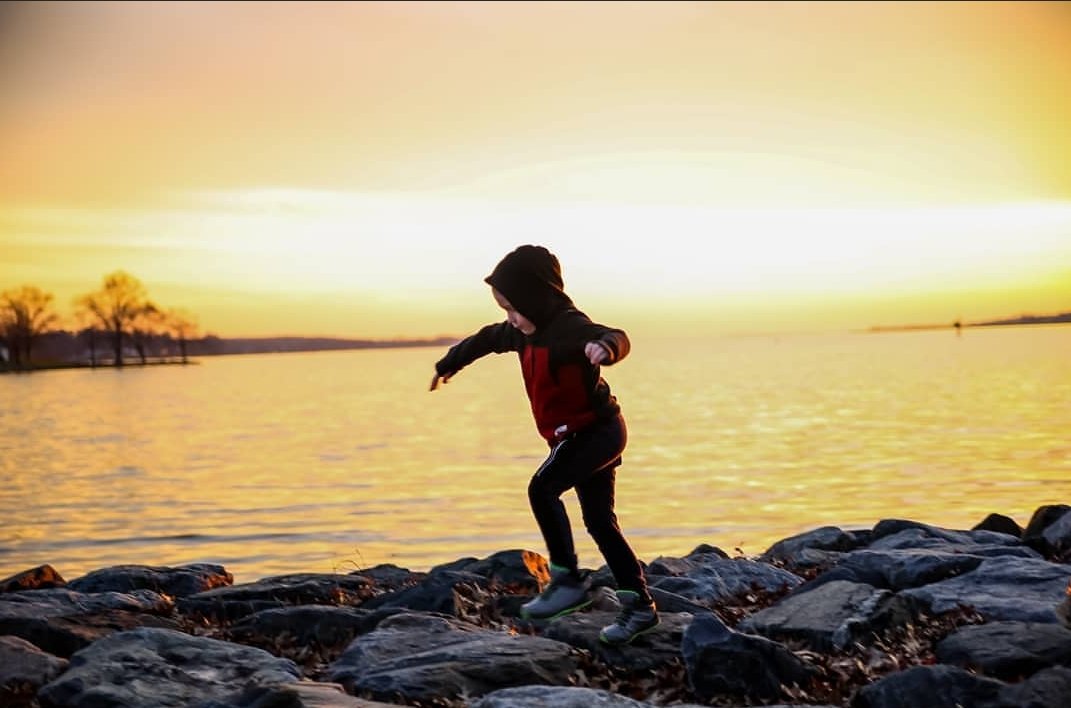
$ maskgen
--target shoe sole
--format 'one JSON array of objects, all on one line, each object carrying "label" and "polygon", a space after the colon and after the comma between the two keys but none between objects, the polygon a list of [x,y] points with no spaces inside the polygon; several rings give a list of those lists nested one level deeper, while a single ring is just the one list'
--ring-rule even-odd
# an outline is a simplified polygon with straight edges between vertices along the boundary
[{"label": "shoe sole", "polygon": [[543,616],[535,616],[522,610],[521,615],[521,619],[534,620],[550,620],[559,618],[579,611],[589,606],[593,603],[593,599],[589,599],[584,602],[569,608],[563,610],[553,615]]},{"label": "shoe sole", "polygon": [[631,644],[637,638],[652,632],[659,627],[660,623],[659,622],[632,635],[626,640],[619,642],[608,641],[600,632],[599,639],[603,644],[610,646],[619,646]]}]

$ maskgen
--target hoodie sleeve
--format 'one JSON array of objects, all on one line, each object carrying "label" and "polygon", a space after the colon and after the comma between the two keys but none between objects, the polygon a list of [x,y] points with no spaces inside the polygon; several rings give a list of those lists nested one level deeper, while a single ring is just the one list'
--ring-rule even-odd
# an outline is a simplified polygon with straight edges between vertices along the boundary
[{"label": "hoodie sleeve", "polygon": [[567,338],[568,342],[566,346],[571,350],[580,352],[581,357],[584,346],[589,342],[599,342],[607,351],[610,357],[601,365],[606,366],[614,364],[625,358],[630,352],[630,341],[626,333],[622,330],[593,322],[581,313],[577,312],[577,316],[570,324]]},{"label": "hoodie sleeve", "polygon": [[435,364],[436,371],[440,376],[451,375],[480,358],[491,353],[502,353],[510,351],[519,351],[523,345],[523,335],[507,322],[486,325],[474,334],[462,340],[450,348],[444,357]]}]

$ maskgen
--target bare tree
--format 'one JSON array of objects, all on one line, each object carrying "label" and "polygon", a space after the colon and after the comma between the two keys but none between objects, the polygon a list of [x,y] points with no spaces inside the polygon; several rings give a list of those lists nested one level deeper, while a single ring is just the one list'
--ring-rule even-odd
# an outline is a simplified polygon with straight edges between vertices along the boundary
[{"label": "bare tree", "polygon": [[172,309],[167,312],[165,321],[172,336],[178,340],[183,364],[188,363],[187,352],[187,341],[197,334],[198,326],[195,318],[185,310],[177,309]]},{"label": "bare tree", "polygon": [[146,350],[154,335],[161,333],[164,326],[164,313],[156,304],[150,301],[146,301],[140,310],[134,317],[131,324],[131,341],[139,356],[142,365],[146,365]]},{"label": "bare tree", "polygon": [[132,331],[136,319],[145,309],[148,304],[147,292],[140,280],[123,271],[117,271],[105,277],[102,288],[76,299],[76,308],[91,312],[111,338],[115,356],[115,365],[119,367],[123,366],[123,339],[125,334]]},{"label": "bare tree", "polygon": [[23,286],[0,293],[0,331],[7,342],[13,365],[17,368],[31,367],[33,345],[38,337],[48,331],[57,320],[57,316],[52,309],[53,295],[45,292],[34,286]]}]

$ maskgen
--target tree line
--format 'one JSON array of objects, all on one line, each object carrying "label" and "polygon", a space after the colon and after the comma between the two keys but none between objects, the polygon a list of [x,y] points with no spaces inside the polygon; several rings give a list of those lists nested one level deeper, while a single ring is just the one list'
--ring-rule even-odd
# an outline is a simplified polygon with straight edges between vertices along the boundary
[{"label": "tree line", "polygon": [[[87,347],[91,365],[98,366],[98,347],[112,353],[112,364],[117,367],[124,366],[124,352],[129,345],[136,352],[142,363],[146,363],[148,343],[154,338],[169,337],[178,344],[183,363],[187,362],[187,342],[197,334],[198,324],[193,315],[181,309],[164,309],[149,298],[147,290],[140,280],[120,269],[104,277],[101,288],[74,298],[72,322],[78,336]],[[58,329],[62,320],[54,307],[54,296],[31,284],[0,292],[0,341],[7,349],[8,368],[24,370],[33,368],[34,347],[45,335]]]}]

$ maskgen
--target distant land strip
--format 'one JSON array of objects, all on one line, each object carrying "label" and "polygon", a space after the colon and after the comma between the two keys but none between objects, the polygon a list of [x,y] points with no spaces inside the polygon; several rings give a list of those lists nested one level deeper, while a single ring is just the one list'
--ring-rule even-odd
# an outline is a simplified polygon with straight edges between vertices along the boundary
[{"label": "distant land strip", "polygon": [[871,326],[868,331],[875,332],[926,330],[974,327],[986,327],[1016,325],[1031,325],[1071,323],[1071,311],[1057,314],[1045,315],[1022,315],[1012,318],[975,322],[962,322],[958,320],[950,323],[938,324],[926,324],[879,326]]}]

